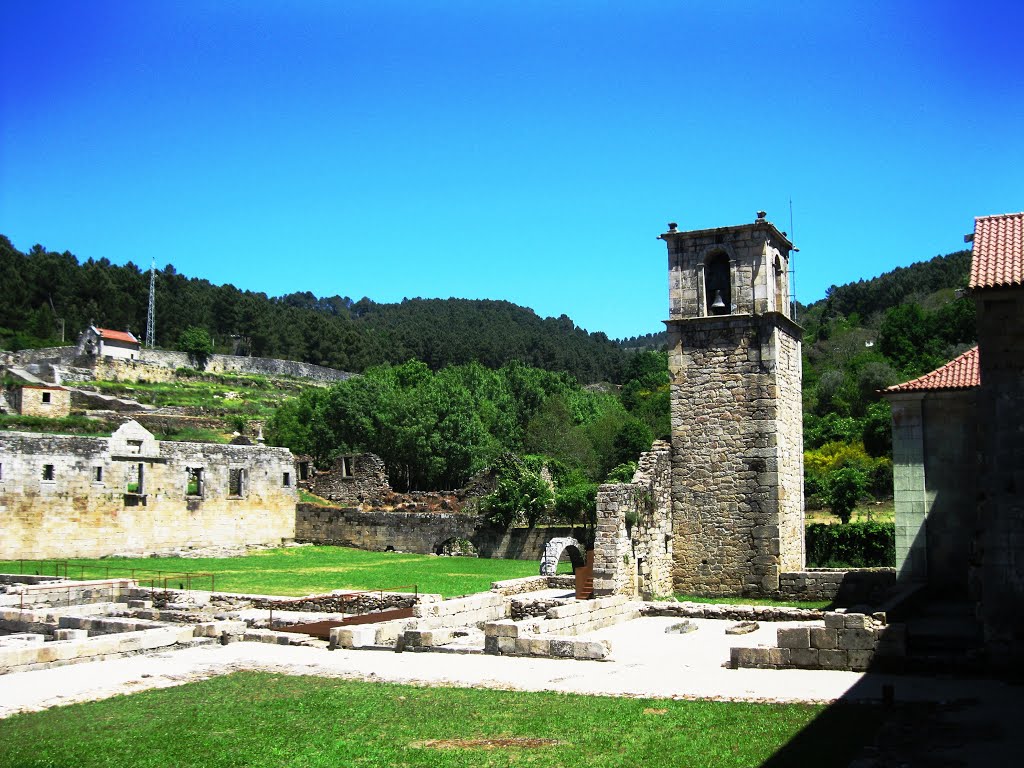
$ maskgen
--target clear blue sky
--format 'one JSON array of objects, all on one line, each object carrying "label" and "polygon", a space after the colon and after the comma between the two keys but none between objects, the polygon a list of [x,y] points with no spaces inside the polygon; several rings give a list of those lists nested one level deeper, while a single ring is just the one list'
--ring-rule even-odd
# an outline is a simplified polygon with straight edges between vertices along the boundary
[{"label": "clear blue sky", "polygon": [[658,331],[667,313],[666,249],[655,237],[673,220],[685,229],[746,223],[762,208],[782,230],[790,230],[789,199],[793,200],[798,299],[820,299],[828,287],[961,248],[974,216],[1024,210],[1024,11],[1020,2],[555,2],[143,2],[13,2],[0,4],[0,230],[24,251],[36,243],[85,258],[174,266],[183,273],[275,295],[301,290],[388,302],[416,296],[506,299],[616,337]]}]

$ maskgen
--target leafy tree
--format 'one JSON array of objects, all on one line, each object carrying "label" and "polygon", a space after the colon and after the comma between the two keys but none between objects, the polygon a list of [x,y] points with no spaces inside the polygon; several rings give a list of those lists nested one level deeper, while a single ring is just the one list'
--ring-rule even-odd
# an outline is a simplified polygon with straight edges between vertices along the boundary
[{"label": "leafy tree", "polygon": [[637,470],[637,461],[628,461],[613,468],[607,475],[605,482],[612,483],[630,483]]},{"label": "leafy tree", "polygon": [[536,472],[528,468],[524,462],[511,454],[505,454],[498,462],[496,467],[499,477],[496,490],[481,500],[480,504],[481,510],[491,523],[507,528],[523,517],[532,528],[538,519],[550,510],[554,503],[554,496],[550,485]]},{"label": "leafy tree", "polygon": [[631,419],[624,423],[615,436],[613,443],[613,452],[612,459],[613,465],[634,461],[644,452],[650,450],[654,437],[650,427],[639,419]]},{"label": "leafy tree", "polygon": [[844,466],[830,472],[827,477],[824,487],[826,501],[833,513],[837,515],[843,524],[849,523],[852,512],[860,498],[864,495],[867,485],[867,479],[863,472],[852,466]]},{"label": "leafy tree", "polygon": [[178,344],[180,350],[187,353],[192,364],[199,370],[204,370],[210,356],[213,352],[213,343],[208,332],[205,328],[190,326],[181,333]]}]

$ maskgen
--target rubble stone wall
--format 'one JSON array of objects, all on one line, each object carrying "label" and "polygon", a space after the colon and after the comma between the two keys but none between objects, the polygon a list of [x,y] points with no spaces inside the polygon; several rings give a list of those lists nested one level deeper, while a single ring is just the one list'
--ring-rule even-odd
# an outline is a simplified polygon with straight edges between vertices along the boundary
[{"label": "rubble stone wall", "polygon": [[650,451],[641,455],[636,473],[630,483],[600,485],[597,501],[597,529],[594,548],[594,587],[597,594],[648,595],[670,595],[673,589],[672,572],[673,565],[671,493],[671,448],[666,442],[656,442]]},{"label": "rubble stone wall", "polygon": [[453,513],[363,510],[354,508],[328,507],[307,503],[298,503],[295,512],[295,537],[297,541],[331,545],[346,546],[372,551],[386,551],[390,548],[397,551],[421,554],[434,554],[443,542],[453,538],[471,540],[478,524],[478,516]]},{"label": "rubble stone wall", "polygon": [[892,568],[865,568],[861,569],[814,569],[780,574],[780,584],[776,599],[813,601],[834,600],[846,605],[865,604],[876,604],[895,586],[896,570]]},{"label": "rubble stone wall", "polygon": [[[154,382],[171,380],[177,368],[194,368],[195,364],[186,353],[168,350],[141,349],[136,360],[108,357],[95,358],[80,354],[75,346],[18,351],[14,356],[19,364],[48,363],[64,367],[77,367],[92,368],[92,379],[129,382],[143,380]],[[209,373],[232,373],[300,378],[326,382],[342,381],[356,374],[308,363],[270,358],[214,354],[210,356],[204,370]]]}]

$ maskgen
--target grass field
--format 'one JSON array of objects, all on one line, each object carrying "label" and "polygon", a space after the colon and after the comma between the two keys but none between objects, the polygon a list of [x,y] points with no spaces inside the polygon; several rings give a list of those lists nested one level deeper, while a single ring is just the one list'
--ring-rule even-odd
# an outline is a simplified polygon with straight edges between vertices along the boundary
[{"label": "grass field", "polygon": [[453,688],[427,688],[255,673],[237,673],[204,682],[0,719],[0,768],[38,768],[60,766],[120,768],[279,766],[509,766],[601,768],[605,766],[687,766],[691,768],[773,765],[845,766],[879,729],[884,712],[879,708],[846,706],[840,713],[814,705],[784,705],[598,697]]},{"label": "grass field", "polygon": [[[892,523],[895,519],[895,502],[891,500],[880,502],[874,502],[858,505],[851,514],[851,522],[864,522],[871,521]],[[805,524],[815,523],[840,524],[840,519],[828,509],[805,510]]]},{"label": "grass field", "polygon": [[[216,591],[299,596],[346,588],[361,590],[382,589],[415,584],[420,592],[441,594],[448,597],[488,590],[492,581],[538,575],[539,560],[505,560],[459,557],[437,557],[411,554],[371,552],[342,547],[312,546],[258,551],[243,556],[227,558],[121,558],[69,560],[67,575],[71,578],[113,578],[130,576],[134,568],[140,581],[157,576],[148,572],[176,573],[189,572],[214,573]],[[0,562],[0,572],[56,573],[57,565],[54,561]],[[193,583],[195,589],[210,589],[209,580],[196,579]],[[175,588],[182,579],[173,577],[167,586]]]}]

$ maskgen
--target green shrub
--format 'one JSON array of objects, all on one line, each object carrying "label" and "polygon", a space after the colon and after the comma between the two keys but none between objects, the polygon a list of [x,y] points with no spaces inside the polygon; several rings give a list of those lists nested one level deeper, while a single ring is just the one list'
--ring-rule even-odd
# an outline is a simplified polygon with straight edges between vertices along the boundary
[{"label": "green shrub", "polygon": [[830,525],[821,523],[810,524],[805,528],[806,559],[808,567],[893,567],[895,563],[895,528],[894,523],[866,522]]}]

